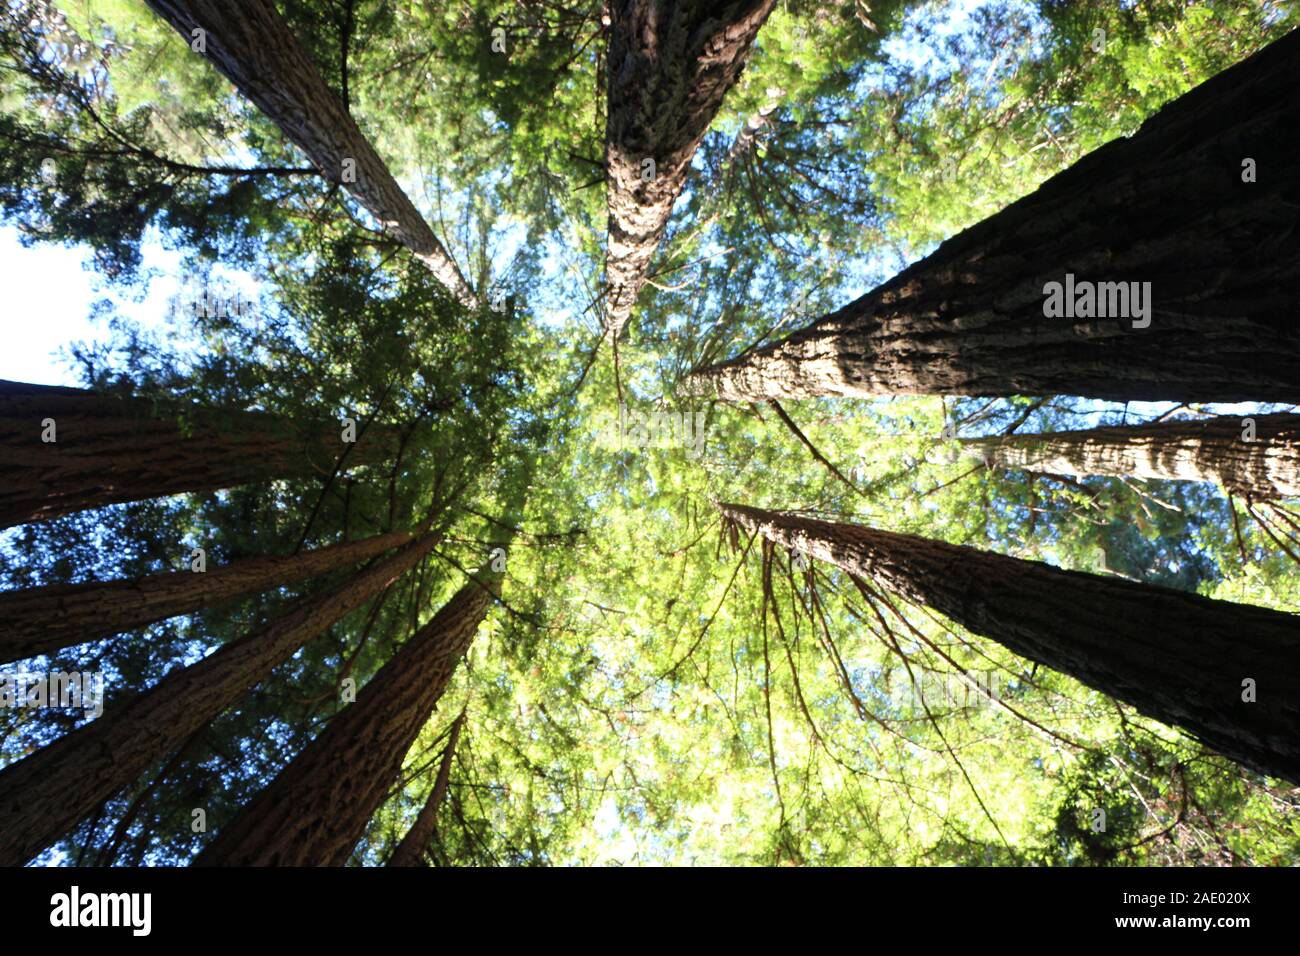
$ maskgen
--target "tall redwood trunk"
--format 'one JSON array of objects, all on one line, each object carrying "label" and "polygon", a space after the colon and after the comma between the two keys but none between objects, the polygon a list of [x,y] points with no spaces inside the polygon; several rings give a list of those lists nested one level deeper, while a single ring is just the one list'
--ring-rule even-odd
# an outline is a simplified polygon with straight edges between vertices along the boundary
[{"label": "tall redwood trunk", "polygon": [[196,664],[170,673],[149,690],[126,701],[108,700],[103,715],[0,772],[0,866],[21,865],[73,826],[103,800],[133,780],[219,714],[315,636],[397,580],[435,546],[438,535],[427,533],[378,561],[336,589],[308,599],[270,625],[225,645]]},{"label": "tall redwood trunk", "polygon": [[[1173,589],[1074,571],[918,537],[727,504],[718,506],[725,516],[781,545],[827,561],[852,574],[872,579],[903,597],[935,609],[972,632],[989,637],[1019,655],[1070,676],[1165,723],[1180,726],[1225,755],[1260,772],[1300,783],[1300,617],[1269,609],[1220,601]],[[1243,680],[1256,681],[1258,701],[1243,702]]]},{"label": "tall redwood trunk", "polygon": [[410,532],[395,532],[284,556],[253,557],[201,572],[186,570],[158,574],[136,579],[52,585],[0,592],[0,663],[33,657],[194,611],[246,593],[267,591],[367,560],[411,540]]},{"label": "tall redwood trunk", "polygon": [[384,800],[398,775],[405,755],[432,712],[491,604],[492,592],[473,581],[461,588],[427,624],[420,628],[366,686],[354,703],[346,707],[284,770],[235,817],[195,859],[192,865],[279,866],[341,866],[346,862],[372,815]]},{"label": "tall redwood trunk", "polygon": [[[1112,426],[1083,430],[963,439],[962,444],[980,454],[990,466],[1078,476],[1102,475],[1213,482],[1232,492],[1258,500],[1300,496],[1300,416],[1288,414],[1229,416],[1198,420],[1175,420],[1131,426]],[[1246,421],[1253,422],[1254,436],[1249,441]]]},{"label": "tall redwood trunk", "polygon": [[[1073,394],[1113,400],[1244,401],[1300,402],[1300,329],[1294,316],[1300,268],[1300,35],[1297,30],[1168,104],[1131,136],[1111,141],[1008,207],[944,243],[937,251],[854,302],[775,343],[693,373],[689,388],[734,400],[837,395],[950,394],[980,396]],[[1047,317],[1048,285],[1052,283],[1150,283],[1150,319],[1123,317],[1118,288],[1105,295],[1108,317]],[[1246,182],[1245,160],[1254,160],[1256,182]]]},{"label": "tall redwood trunk", "polygon": [[395,432],[379,426],[357,431],[356,443],[344,443],[341,424],[306,427],[263,413],[213,410],[180,403],[162,403],[79,389],[0,381],[0,513],[0,527],[49,519],[88,508],[185,492],[207,491],[278,478],[329,475],[341,458],[349,465],[372,463],[391,457],[396,447]]},{"label": "tall redwood trunk", "polygon": [[[341,183],[385,228],[389,229],[459,300],[473,308],[477,301],[461,272],[352,118],[345,104],[329,87],[270,0],[147,0],[148,5],[193,45],[195,29],[205,30],[206,57],[250,100],[282,130],[332,182]],[[345,174],[344,160],[353,160],[355,175]]]},{"label": "tall redwood trunk", "polygon": [[[608,47],[606,160],[608,183],[608,242],[606,262],[606,332],[615,340],[628,321],[675,202],[684,185],[692,158],[727,93],[742,71],[752,42],[775,4],[775,0],[735,0],[709,3],[698,0],[615,0],[608,6],[611,19]],[[654,162],[653,176],[648,178],[647,159]]]},{"label": "tall redwood trunk", "polygon": [[465,716],[463,711],[452,724],[449,737],[432,790],[415,821],[395,849],[387,864],[391,867],[417,867],[422,865],[423,854],[436,833],[438,811],[448,791],[452,764]]},{"label": "tall redwood trunk", "polygon": [[755,146],[763,132],[772,122],[771,117],[780,105],[779,99],[772,98],[747,119],[745,124],[733,139],[726,156],[723,172],[723,177],[733,164],[742,160]]}]

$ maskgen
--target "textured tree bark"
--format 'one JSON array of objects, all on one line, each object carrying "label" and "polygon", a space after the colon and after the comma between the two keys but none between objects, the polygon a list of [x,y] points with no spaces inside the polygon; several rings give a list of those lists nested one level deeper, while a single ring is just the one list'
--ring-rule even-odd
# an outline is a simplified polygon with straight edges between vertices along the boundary
[{"label": "textured tree bark", "polygon": [[1140,425],[1105,427],[1086,430],[962,439],[962,444],[982,457],[989,466],[1078,476],[1101,475],[1212,482],[1232,492],[1258,500],[1300,496],[1300,415],[1280,414],[1249,416],[1255,427],[1253,440],[1248,440],[1244,417],[1234,416],[1195,420],[1174,420]]},{"label": "textured tree bark", "polygon": [[305,600],[272,624],[224,646],[194,665],[172,672],[147,691],[125,701],[109,700],[103,715],[0,772],[0,866],[21,865],[68,830],[106,798],[131,781],[215,717],[318,634],[397,580],[435,546],[438,535],[425,533],[389,556],[379,560],[338,588]]},{"label": "textured tree bark", "polygon": [[246,593],[266,591],[342,568],[379,555],[412,539],[410,532],[395,532],[284,556],[254,557],[200,572],[189,570],[152,575],[143,578],[38,587],[0,592],[0,663],[29,658],[191,612]]},{"label": "textured tree bark", "polygon": [[[1300,159],[1300,36],[1295,31],[1162,108],[1131,137],[1114,140],[1043,184],[1039,189],[939,246],[938,250],[864,296],[782,340],[693,373],[686,388],[733,400],[839,395],[950,394],[977,396],[1073,394],[1113,400],[1246,401],[1300,402],[1300,332],[1294,314],[1300,278]],[[1148,320],[1114,316],[1123,304],[1107,295],[1108,318],[1047,318],[1045,284],[1065,281],[1068,274],[1083,282],[1151,283]],[[1244,182],[1246,159],[1255,161],[1257,182]]]},{"label": "textured tree bark", "polygon": [[453,759],[465,717],[463,711],[452,725],[446,747],[434,785],[426,802],[412,825],[395,849],[387,864],[391,867],[418,867],[422,865],[423,854],[436,833],[437,814],[448,790]]},{"label": "textured tree bark", "polygon": [[[735,0],[716,4],[687,0],[616,0],[609,5],[612,20],[608,48],[606,161],[607,165],[608,241],[606,260],[606,332],[615,340],[629,319],[674,204],[685,183],[692,158],[729,89],[734,85],[747,59],[752,42],[774,6],[776,0]],[[646,159],[654,162],[653,176],[646,178]]]},{"label": "textured tree bark", "polygon": [[[1256,771],[1300,783],[1300,617],[1269,609],[1214,600],[1173,589],[1074,571],[923,538],[725,503],[718,507],[726,517],[780,545],[829,562],[850,573],[871,579],[909,600],[931,607],[974,633],[991,638],[1018,655],[1068,675],[1163,722],[1184,728],[1210,747]],[[1243,680],[1256,681],[1258,701],[1243,702]]]},{"label": "textured tree bark", "polygon": [[[0,446],[5,452],[0,467],[0,528],[26,522],[44,521],[79,510],[185,492],[210,491],[269,479],[330,474],[337,461],[346,453],[346,465],[380,462],[394,455],[398,437],[392,429],[376,426],[358,432],[355,444],[344,444],[341,425],[305,427],[264,413],[212,410],[186,404],[167,405],[78,389],[0,381]],[[53,421],[53,442],[43,441],[49,419]]]},{"label": "textured tree bark", "polygon": [[196,866],[340,866],[346,863],[371,816],[384,800],[399,773],[405,754],[430,716],[491,604],[493,592],[473,581],[465,586],[384,665],[352,704],[346,707],[276,778],[237,815],[193,861]]},{"label": "textured tree bark", "polygon": [[[171,24],[192,47],[195,29],[203,30],[204,51],[215,67],[280,128],[332,182],[341,183],[387,229],[391,230],[455,297],[472,308],[477,300],[455,263],[356,124],[341,99],[329,88],[270,0],[147,0],[149,6]],[[353,160],[355,175],[345,175],[344,160]]]}]

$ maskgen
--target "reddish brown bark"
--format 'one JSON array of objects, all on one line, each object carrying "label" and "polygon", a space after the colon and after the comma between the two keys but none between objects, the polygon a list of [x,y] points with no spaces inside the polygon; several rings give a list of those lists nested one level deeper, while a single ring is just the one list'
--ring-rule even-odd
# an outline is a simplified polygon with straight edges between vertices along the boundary
[{"label": "reddish brown bark", "polygon": [[492,592],[473,581],[465,586],[384,665],[352,704],[346,707],[276,778],[238,814],[192,862],[199,866],[340,866],[346,863],[371,816],[384,800],[398,775],[405,755],[429,717],[492,603]]},{"label": "reddish brown bark", "polygon": [[431,792],[415,821],[395,849],[387,864],[391,867],[417,867],[422,865],[423,855],[436,833],[438,810],[448,791],[451,770],[456,748],[465,718],[463,711],[452,724],[447,745]]},{"label": "reddish brown bark", "polygon": [[[171,24],[191,46],[195,29],[202,29],[206,57],[294,143],[298,146],[329,180],[343,185],[386,228],[390,230],[459,300],[473,308],[477,300],[457,266],[356,124],[342,101],[329,87],[270,0],[147,0],[149,6]],[[344,160],[355,162],[355,179],[344,176]]]},{"label": "reddish brown bark", "polygon": [[[1300,496],[1300,415],[1282,414],[1220,417],[1198,420],[1175,420],[1131,426],[1117,426],[1039,434],[1019,434],[962,440],[962,444],[982,457],[992,467],[1015,468],[1052,474],[1129,476],[1156,479],[1213,482],[1231,492],[1257,500]],[[1245,422],[1250,422],[1255,434],[1251,437]]]},{"label": "reddish brown bark", "polygon": [[[329,475],[341,457],[348,466],[384,461],[395,453],[396,433],[379,425],[358,431],[355,443],[344,443],[341,425],[304,426],[263,413],[215,410],[178,403],[162,403],[78,389],[0,381],[0,446],[5,452],[0,467],[0,527],[46,520],[80,510],[178,493],[208,491],[271,479]],[[55,442],[42,440],[49,421],[53,422]]]},{"label": "reddish brown bark", "polygon": [[[1295,31],[1162,108],[1131,137],[1115,139],[1043,184],[1039,189],[941,245],[938,250],[866,295],[782,340],[693,373],[687,387],[733,400],[839,395],[950,394],[980,396],[1071,394],[1114,400],[1243,401],[1300,402],[1300,329],[1295,320],[1295,289],[1300,286],[1300,232],[1295,225],[1300,196],[1300,33]],[[1067,274],[1090,283],[1150,283],[1151,312],[1147,328],[1134,327],[1134,317],[1053,318],[1045,315],[1046,284],[1065,281]],[[1255,161],[1257,182],[1243,182],[1246,159]]]},{"label": "reddish brown bark", "polygon": [[[829,562],[849,573],[874,581],[909,600],[933,608],[970,631],[991,638],[1018,655],[1068,675],[1163,722],[1186,729],[1210,747],[1259,772],[1300,783],[1300,617],[1265,608],[1213,600],[1191,593],[1122,579],[1072,571],[934,540],[731,504],[718,505],[725,517],[777,544]],[[1243,680],[1255,680],[1258,700],[1243,702]]]},{"label": "reddish brown bark", "polygon": [[[728,91],[740,75],[755,37],[774,6],[776,0],[738,0],[710,3],[687,0],[617,0],[609,6],[611,21],[608,55],[606,155],[609,211],[605,315],[606,333],[615,340],[628,321],[675,202],[686,181],[691,160]],[[647,180],[645,160],[654,162],[654,176]]]},{"label": "reddish brown bark", "polygon": [[158,574],[136,579],[53,585],[0,592],[0,663],[33,657],[201,609],[245,593],[266,591],[342,568],[370,558],[412,540],[410,532],[395,532],[284,556],[255,557],[199,572],[188,570]]},{"label": "reddish brown bark", "polygon": [[102,801],[133,780],[232,704],[316,635],[396,581],[434,547],[438,536],[427,533],[378,561],[337,588],[305,600],[277,621],[221,648],[194,665],[170,673],[149,690],[126,701],[108,700],[103,715],[0,772],[0,866],[23,864],[88,814]]}]

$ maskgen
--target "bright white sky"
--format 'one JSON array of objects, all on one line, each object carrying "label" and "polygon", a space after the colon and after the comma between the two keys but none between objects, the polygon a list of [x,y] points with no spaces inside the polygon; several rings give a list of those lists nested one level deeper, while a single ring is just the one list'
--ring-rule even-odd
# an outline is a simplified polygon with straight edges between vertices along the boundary
[{"label": "bright white sky", "polygon": [[179,289],[180,256],[149,242],[143,248],[146,266],[156,271],[145,298],[137,303],[118,291],[107,291],[91,265],[90,254],[82,247],[65,247],[44,242],[24,249],[13,226],[0,224],[0,286],[6,290],[6,308],[3,320],[3,343],[0,347],[0,378],[42,384],[81,385],[68,361],[59,357],[73,341],[107,340],[108,330],[105,322],[91,320],[92,303],[103,297],[119,303],[118,311],[150,327],[161,324],[168,311],[170,301]]}]

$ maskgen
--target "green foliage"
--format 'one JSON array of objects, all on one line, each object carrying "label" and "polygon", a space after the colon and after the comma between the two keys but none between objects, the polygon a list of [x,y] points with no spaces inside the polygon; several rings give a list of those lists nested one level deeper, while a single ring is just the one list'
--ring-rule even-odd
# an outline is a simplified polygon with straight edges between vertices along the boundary
[{"label": "green foliage", "polygon": [[[129,577],[177,567],[198,540],[214,564],[410,527],[432,513],[443,540],[423,565],[328,631],[48,852],[45,862],[157,863],[187,861],[208,837],[190,830],[191,809],[202,805],[215,832],[341,709],[344,679],[363,684],[509,534],[506,587],[353,858],[382,864],[428,797],[455,718],[467,715],[430,859],[439,865],[630,863],[1023,865],[1294,864],[1300,854],[1296,789],[1250,774],[1111,700],[830,567],[803,568],[744,539],[724,547],[716,501],[788,508],[1251,603],[1300,610],[1296,565],[1241,508],[1213,488],[993,471],[959,457],[942,432],[952,422],[961,436],[1061,429],[1156,415],[1073,399],[804,401],[784,409],[844,480],[815,459],[772,409],[705,402],[678,394],[682,374],[843,302],[1111,138],[1128,133],[1161,104],[1295,26],[1291,7],[1246,3],[781,3],[697,156],[627,342],[600,349],[599,293],[604,248],[602,4],[287,2],[282,11],[413,200],[481,291],[504,290],[514,302],[505,310],[465,311],[345,196],[309,171],[277,131],[141,4],[101,0],[69,6],[66,25],[12,16],[0,45],[0,211],[33,241],[85,243],[103,277],[138,291],[143,248],[156,241],[182,249],[193,288],[214,288],[235,272],[258,288],[251,315],[197,315],[182,297],[167,328],[148,331],[112,315],[112,343],[74,352],[86,384],[307,421],[355,420],[402,430],[400,462],[91,512],[9,532],[0,541],[4,586]],[[346,578],[342,572],[59,653],[49,667],[104,670],[121,699]],[[0,713],[0,760],[14,761],[77,723],[58,711]],[[962,675],[993,675],[1000,700],[918,696],[912,686]],[[619,434],[622,413],[686,414],[692,433]],[[1106,830],[1090,828],[1089,809],[1105,809]]]}]

